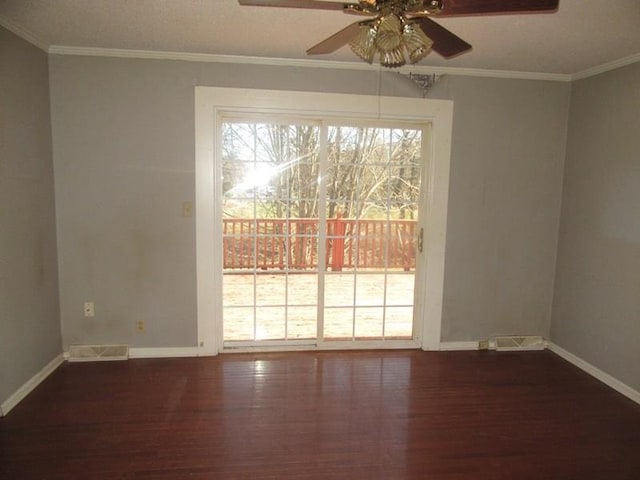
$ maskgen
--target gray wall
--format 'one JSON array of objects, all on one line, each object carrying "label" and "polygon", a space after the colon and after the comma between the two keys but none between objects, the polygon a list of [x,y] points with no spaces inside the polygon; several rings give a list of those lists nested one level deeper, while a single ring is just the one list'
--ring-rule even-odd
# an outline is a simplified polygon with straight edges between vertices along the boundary
[{"label": "gray wall", "polygon": [[[142,347],[189,346],[196,345],[195,225],[192,218],[181,218],[181,202],[194,200],[194,132],[193,86],[200,85],[412,96],[421,96],[421,90],[397,74],[356,71],[52,55],[50,61],[58,217],[63,343],[123,342]],[[447,246],[443,339],[449,341],[485,338],[497,333],[530,333],[548,336],[561,191],[561,182],[570,86],[564,83],[454,77],[443,79],[433,96],[455,100],[449,234]],[[96,301],[96,317],[92,320],[82,317],[82,301]],[[135,321],[145,320],[147,332],[135,334]]]},{"label": "gray wall", "polygon": [[57,274],[54,190],[51,140],[47,54],[0,27],[0,353],[0,403],[4,402],[21,386],[61,353],[61,342]]},{"label": "gray wall", "polygon": [[573,83],[558,256],[551,339],[560,346],[620,380],[636,390],[640,390],[640,115],[640,62],[633,65]]},{"label": "gray wall", "polygon": [[496,335],[525,334],[549,336],[566,135],[570,88],[568,83],[460,77],[446,77],[436,93],[441,97],[454,99],[454,123],[445,266],[444,305],[442,338],[446,341],[487,339]]}]

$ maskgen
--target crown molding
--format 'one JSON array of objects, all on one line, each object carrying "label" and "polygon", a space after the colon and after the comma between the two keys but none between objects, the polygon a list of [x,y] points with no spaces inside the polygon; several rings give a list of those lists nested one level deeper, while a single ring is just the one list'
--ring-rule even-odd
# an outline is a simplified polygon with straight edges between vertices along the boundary
[{"label": "crown molding", "polygon": [[[121,49],[60,46],[54,45],[48,48],[49,53],[59,55],[98,56],[103,57],[129,58],[219,63],[227,63],[290,67],[341,69],[351,70],[380,71],[382,67],[361,62],[346,62],[317,60],[221,55],[194,53]],[[516,79],[570,82],[572,75],[544,73],[446,67],[434,67],[418,65],[413,65],[387,71],[393,72],[467,76]]]},{"label": "crown molding", "polygon": [[640,53],[629,56],[587,69],[572,75],[570,80],[575,81],[591,77],[635,63],[640,62]]},{"label": "crown molding", "polygon": [[[105,48],[63,46],[55,45],[51,46],[28,30],[1,16],[0,25],[40,49],[50,54],[147,59],[188,61],[197,62],[229,63],[312,68],[344,69],[353,70],[379,71],[381,67],[360,62],[346,62],[315,60],[205,54],[197,53]],[[572,74],[549,73],[446,67],[434,67],[418,65],[406,66],[392,71],[407,73],[468,76],[495,78],[554,81],[563,82],[570,82],[587,78],[635,63],[640,62],[640,53],[629,56]]]},{"label": "crown molding", "polygon": [[45,52],[48,52],[49,48],[48,44],[29,31],[5,18],[0,17],[0,25],[10,31],[24,40],[30,43]]}]

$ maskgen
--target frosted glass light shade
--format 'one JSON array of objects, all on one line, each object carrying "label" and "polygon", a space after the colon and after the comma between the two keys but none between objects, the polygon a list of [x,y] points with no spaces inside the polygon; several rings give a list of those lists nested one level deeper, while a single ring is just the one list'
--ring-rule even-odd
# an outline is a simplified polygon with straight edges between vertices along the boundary
[{"label": "frosted glass light shade", "polygon": [[377,54],[382,67],[396,68],[406,64],[406,54],[410,63],[416,63],[427,55],[431,50],[433,42],[423,31],[421,27],[416,23],[400,17],[392,12],[374,20],[360,23],[357,35],[348,43],[353,52],[368,63],[372,63]]}]

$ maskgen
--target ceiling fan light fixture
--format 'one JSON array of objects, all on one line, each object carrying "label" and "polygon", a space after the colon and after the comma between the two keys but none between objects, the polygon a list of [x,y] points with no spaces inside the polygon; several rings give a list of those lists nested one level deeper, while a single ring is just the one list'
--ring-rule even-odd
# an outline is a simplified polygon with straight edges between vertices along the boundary
[{"label": "ceiling fan light fixture", "polygon": [[400,17],[393,13],[379,17],[377,31],[375,37],[375,44],[380,56],[380,62],[382,66],[390,68],[398,68],[406,63],[404,52],[403,38],[402,34],[403,28],[403,23]]},{"label": "ceiling fan light fixture", "polygon": [[380,17],[375,42],[379,50],[383,52],[394,50],[400,46],[402,42],[402,21],[396,14],[389,14],[384,16]]},{"label": "ceiling fan light fixture", "polygon": [[411,22],[404,25],[402,39],[409,56],[409,60],[412,64],[418,62],[430,53],[434,42],[430,39],[416,23]]},{"label": "ceiling fan light fixture", "polygon": [[390,68],[397,68],[402,66],[406,64],[406,62],[402,46],[398,46],[398,47],[392,50],[384,51],[380,51],[380,64],[385,67]]},{"label": "ceiling fan light fixture", "polygon": [[360,23],[357,33],[349,42],[349,46],[354,53],[363,60],[371,64],[377,55],[382,66],[389,68],[399,68],[407,63],[407,56],[410,63],[416,63],[430,53],[434,42],[428,37],[417,23],[403,18],[392,11],[373,20]]},{"label": "ceiling fan light fixture", "polygon": [[361,24],[357,35],[348,43],[352,51],[363,60],[371,64],[377,51],[375,43],[377,28],[376,24],[371,22]]}]

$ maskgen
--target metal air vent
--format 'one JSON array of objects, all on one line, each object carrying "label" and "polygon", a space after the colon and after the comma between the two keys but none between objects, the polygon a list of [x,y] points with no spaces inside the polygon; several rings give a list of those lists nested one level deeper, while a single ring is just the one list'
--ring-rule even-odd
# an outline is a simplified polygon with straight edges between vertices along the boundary
[{"label": "metal air vent", "polygon": [[129,345],[70,345],[68,360],[72,362],[93,361],[104,361],[127,360],[129,356]]},{"label": "metal air vent", "polygon": [[516,351],[539,350],[543,350],[546,346],[544,340],[541,336],[500,336],[495,338],[495,349],[498,351]]}]

